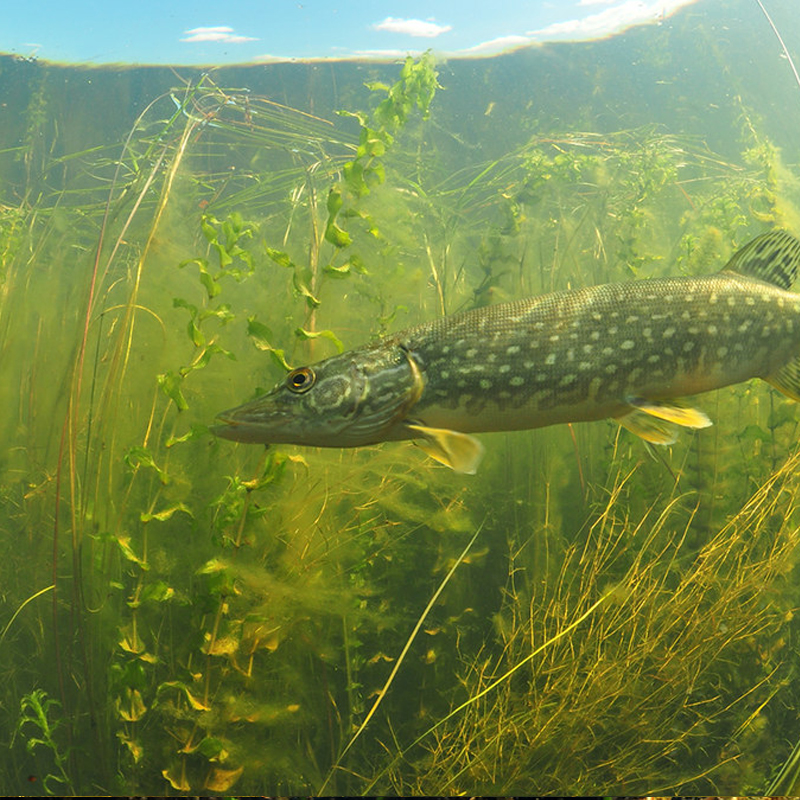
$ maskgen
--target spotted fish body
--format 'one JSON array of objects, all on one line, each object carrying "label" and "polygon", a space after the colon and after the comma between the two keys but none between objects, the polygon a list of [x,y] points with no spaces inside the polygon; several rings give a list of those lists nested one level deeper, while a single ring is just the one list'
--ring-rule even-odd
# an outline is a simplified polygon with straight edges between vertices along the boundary
[{"label": "spotted fish body", "polygon": [[272,392],[220,415],[219,436],[240,441],[343,447],[414,438],[430,455],[462,472],[474,472],[483,449],[470,433],[534,428],[559,423],[613,418],[645,439],[662,444],[675,441],[675,425],[697,428],[712,424],[702,412],[688,406],[682,398],[753,378],[763,378],[794,399],[800,399],[800,296],[788,291],[800,265],[800,242],[779,230],[750,241],[721,272],[708,276],[653,279],[563,291],[441,318],[293,372]]}]

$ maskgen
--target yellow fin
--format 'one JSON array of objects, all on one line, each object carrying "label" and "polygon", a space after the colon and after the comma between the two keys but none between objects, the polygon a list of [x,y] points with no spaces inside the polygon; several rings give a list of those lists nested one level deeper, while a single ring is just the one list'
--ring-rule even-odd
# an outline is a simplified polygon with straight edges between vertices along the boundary
[{"label": "yellow fin", "polygon": [[412,423],[406,423],[407,428],[417,434],[420,439],[414,442],[432,458],[460,473],[475,474],[484,452],[484,446],[476,439],[466,434],[451,430],[432,428]]},{"label": "yellow fin", "polygon": [[621,426],[643,439],[654,444],[667,445],[673,444],[677,439],[677,427],[672,423],[637,409],[634,409],[627,414],[615,419]]},{"label": "yellow fin", "polygon": [[785,395],[796,401],[800,401],[800,356],[791,361],[774,374],[767,377],[766,381]]},{"label": "yellow fin", "polygon": [[661,419],[679,426],[697,429],[712,426],[712,422],[706,414],[698,409],[694,408],[679,400],[665,401],[652,400],[638,397],[630,397],[625,400],[637,410],[656,418]]}]

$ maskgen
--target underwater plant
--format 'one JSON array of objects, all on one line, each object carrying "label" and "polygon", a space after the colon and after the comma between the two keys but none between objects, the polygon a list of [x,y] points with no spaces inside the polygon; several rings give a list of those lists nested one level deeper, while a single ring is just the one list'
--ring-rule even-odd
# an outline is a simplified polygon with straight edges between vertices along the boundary
[{"label": "underwater plant", "polygon": [[[56,772],[46,774],[42,781],[43,787],[48,795],[55,795],[59,791],[69,790],[70,795],[74,794],[74,788],[66,769],[68,758],[57,740],[57,729],[63,727],[62,720],[53,718],[53,711],[62,705],[56,700],[48,697],[44,690],[35,690],[22,697],[20,704],[20,716],[12,738],[12,745],[17,734],[26,738],[26,749],[32,753],[39,747],[50,751]],[[31,725],[36,732],[31,734]]]},{"label": "underwater plant", "polygon": [[7,731],[20,729],[1,769],[6,787],[24,787],[29,755],[38,758],[49,789],[89,793],[394,793],[612,790],[694,792],[762,786],[794,746],[777,731],[790,720],[796,528],[796,421],[791,405],[752,383],[708,398],[715,425],[660,455],[604,423],[522,436],[494,435],[484,472],[476,482],[432,465],[409,443],[347,451],[241,448],[212,438],[207,427],[216,412],[270,384],[300,360],[322,357],[399,327],[504,299],[628,278],[711,272],[767,224],[793,225],[792,168],[742,103],[736,139],[722,156],[697,137],[651,124],[620,130],[556,118],[542,106],[477,112],[479,132],[462,130],[465,108],[453,100],[454,68],[426,56],[396,64],[350,67],[344,114],[290,106],[300,90],[261,94],[218,72],[176,84],[171,72],[137,109],[137,118],[96,147],[76,147],[51,124],[60,95],[46,76],[33,94],[17,154],[1,153],[3,175],[21,192],[0,204],[0,359],[15,379],[0,386],[9,415],[0,469],[3,635],[0,711]]},{"label": "underwater plant", "polygon": [[[691,540],[691,524],[707,499],[694,492],[657,497],[641,516],[632,518],[624,499],[634,488],[640,465],[614,475],[612,485],[595,502],[585,535],[562,551],[554,580],[541,581],[522,559],[511,560],[504,601],[494,621],[502,649],[485,648],[466,660],[459,678],[462,688],[452,711],[397,753],[366,787],[389,786],[397,793],[429,793],[435,785],[457,793],[462,787],[510,794],[527,786],[549,794],[625,786],[632,792],[697,794],[710,781],[721,787],[732,779],[731,765],[747,759],[746,737],[765,720],[791,673],[781,654],[792,615],[790,602],[778,599],[792,574],[798,541],[796,453],[751,495],[740,511],[699,547]],[[416,781],[394,766],[401,762],[415,764]],[[522,553],[525,534],[522,530],[509,544]],[[772,642],[769,651],[755,645],[755,641]]]}]

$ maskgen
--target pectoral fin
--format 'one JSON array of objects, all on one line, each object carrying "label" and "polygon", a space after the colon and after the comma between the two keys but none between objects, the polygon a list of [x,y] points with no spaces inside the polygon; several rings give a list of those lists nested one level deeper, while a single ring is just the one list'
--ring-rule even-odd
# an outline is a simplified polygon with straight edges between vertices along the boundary
[{"label": "pectoral fin", "polygon": [[698,409],[692,407],[680,400],[665,401],[653,400],[637,397],[629,397],[625,400],[636,409],[644,413],[679,426],[697,429],[712,426],[712,422],[706,414]]},{"label": "pectoral fin", "polygon": [[677,426],[663,419],[658,418],[638,409],[634,410],[616,420],[620,425],[646,441],[656,444],[665,445],[673,444],[677,439]]},{"label": "pectoral fin", "polygon": [[709,427],[712,423],[705,413],[678,400],[667,402],[635,397],[625,398],[633,408],[629,413],[617,419],[618,423],[646,441],[657,444],[668,445],[677,441],[678,427],[699,428]]},{"label": "pectoral fin", "polygon": [[460,473],[475,474],[484,452],[484,446],[476,439],[466,434],[451,430],[432,428],[412,423],[406,423],[407,428],[414,433],[414,442],[432,458]]}]

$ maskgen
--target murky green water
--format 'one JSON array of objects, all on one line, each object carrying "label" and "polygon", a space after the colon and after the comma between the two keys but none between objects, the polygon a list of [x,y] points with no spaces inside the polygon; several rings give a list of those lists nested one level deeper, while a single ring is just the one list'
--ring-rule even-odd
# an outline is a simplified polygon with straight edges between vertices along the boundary
[{"label": "murky green water", "polygon": [[[235,445],[208,434],[215,414],[274,384],[286,370],[444,313],[547,291],[639,277],[705,273],[721,268],[736,246],[777,225],[798,233],[800,90],[787,57],[755,2],[706,2],[663,22],[604,42],[543,47],[477,61],[283,65],[215,70],[71,68],[0,58],[0,677],[0,784],[11,794],[727,794],[764,793],[799,739],[796,564],[800,527],[796,405],[756,380],[699,399],[715,425],[655,451],[609,421],[482,437],[488,454],[477,476],[455,475],[406,442],[346,451]],[[800,59],[788,3],[772,9],[791,58]]]}]

